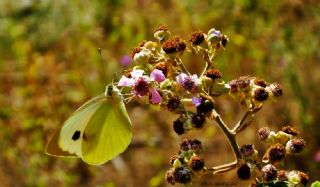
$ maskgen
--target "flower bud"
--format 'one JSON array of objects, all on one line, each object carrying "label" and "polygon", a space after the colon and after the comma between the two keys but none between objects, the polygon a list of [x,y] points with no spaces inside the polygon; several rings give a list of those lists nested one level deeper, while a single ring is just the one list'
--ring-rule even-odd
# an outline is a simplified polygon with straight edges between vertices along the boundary
[{"label": "flower bud", "polygon": [[289,185],[296,186],[300,185],[298,184],[307,185],[309,183],[309,179],[310,180],[308,175],[303,172],[295,170],[294,170],[292,171],[291,171],[287,173],[288,181]]},{"label": "flower bud", "polygon": [[276,83],[272,83],[269,87],[269,88],[274,96],[277,97],[279,97],[283,95],[282,86],[280,84]]},{"label": "flower bud", "polygon": [[302,139],[291,139],[293,140],[289,140],[286,144],[286,150],[288,154],[298,154],[302,152],[305,147],[306,144],[304,140]]},{"label": "flower bud", "polygon": [[219,43],[222,37],[222,35],[220,31],[213,28],[210,30],[209,31],[207,36],[207,40],[209,44],[210,45],[215,45]]},{"label": "flower bud", "polygon": [[226,47],[229,42],[229,38],[225,35],[223,35],[221,40],[221,44],[223,47],[224,49]]},{"label": "flower bud", "polygon": [[166,173],[165,178],[167,182],[173,185],[175,184],[174,173],[175,173],[175,169],[174,168],[170,168]]},{"label": "flower bud", "polygon": [[274,180],[277,176],[277,170],[273,165],[269,164],[265,166],[261,169],[262,175],[263,180],[269,182],[267,181],[271,181]]},{"label": "flower bud", "polygon": [[241,146],[240,151],[241,154],[243,159],[246,161],[256,161],[257,159],[258,153],[256,149],[255,151],[253,144],[245,144]]},{"label": "flower bud", "polygon": [[170,35],[171,35],[170,31],[169,31],[167,26],[161,25],[159,25],[156,29],[154,35],[154,36],[159,42],[163,42],[169,39]]},{"label": "flower bud", "polygon": [[269,127],[263,127],[258,130],[258,135],[259,139],[263,141],[267,139],[269,137],[270,131]]},{"label": "flower bud", "polygon": [[286,133],[282,131],[278,131],[276,135],[276,139],[278,143],[279,142],[282,144],[286,144],[286,142],[290,140],[292,136],[292,135]]},{"label": "flower bud", "polygon": [[140,52],[136,53],[135,54],[133,58],[133,60],[134,62],[139,64],[143,64],[148,62],[152,55],[152,52],[148,49],[143,48]]}]

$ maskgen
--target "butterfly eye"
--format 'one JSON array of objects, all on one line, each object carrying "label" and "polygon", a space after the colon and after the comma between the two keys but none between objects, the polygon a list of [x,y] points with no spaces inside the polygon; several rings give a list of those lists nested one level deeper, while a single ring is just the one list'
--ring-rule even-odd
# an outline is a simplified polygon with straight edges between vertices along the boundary
[{"label": "butterfly eye", "polygon": [[77,132],[76,130],[72,137],[72,140],[76,141],[77,140],[81,137],[80,136],[81,132],[77,130]]}]

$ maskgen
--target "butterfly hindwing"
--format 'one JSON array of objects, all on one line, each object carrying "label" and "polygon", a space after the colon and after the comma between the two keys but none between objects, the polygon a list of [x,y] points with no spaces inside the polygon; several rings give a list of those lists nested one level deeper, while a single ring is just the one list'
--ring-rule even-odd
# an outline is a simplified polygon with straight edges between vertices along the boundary
[{"label": "butterfly hindwing", "polygon": [[85,130],[85,138],[82,143],[82,158],[86,163],[96,165],[105,163],[124,151],[128,146],[131,140],[132,134],[131,127],[131,123],[125,108],[123,101],[115,101],[107,97],[103,104],[99,106],[99,107],[90,120]]}]

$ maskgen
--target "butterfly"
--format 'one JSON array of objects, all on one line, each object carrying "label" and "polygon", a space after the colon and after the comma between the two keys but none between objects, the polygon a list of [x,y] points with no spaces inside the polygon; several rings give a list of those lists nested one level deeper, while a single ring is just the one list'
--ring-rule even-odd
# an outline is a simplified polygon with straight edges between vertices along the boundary
[{"label": "butterfly", "polygon": [[79,157],[88,164],[93,165],[98,165],[103,164],[112,159],[121,153],[126,150],[131,141],[132,133],[131,122],[126,110],[123,97],[118,88],[113,85],[108,85],[106,89],[105,93],[91,99],[79,108],[66,120],[61,128],[55,132],[47,144],[45,152],[49,155],[63,157]]}]

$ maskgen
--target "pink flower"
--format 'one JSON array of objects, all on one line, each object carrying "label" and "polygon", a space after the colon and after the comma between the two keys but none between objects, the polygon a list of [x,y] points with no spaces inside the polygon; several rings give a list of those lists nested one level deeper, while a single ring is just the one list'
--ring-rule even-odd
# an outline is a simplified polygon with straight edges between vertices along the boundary
[{"label": "pink flower", "polygon": [[137,96],[144,96],[148,95],[149,91],[149,81],[144,77],[139,77],[135,82],[132,89],[133,93]]},{"label": "pink flower", "polygon": [[131,78],[125,77],[127,76],[122,76],[120,80],[119,81],[118,86],[125,86],[132,87],[132,92],[135,96],[140,97],[147,96],[151,96],[150,100],[152,104],[157,104],[161,103],[162,99],[161,95],[159,93],[156,89],[151,87],[152,84],[149,83],[152,81],[161,82],[166,79],[165,78],[161,70],[155,71],[155,70],[150,74],[151,79],[147,76],[143,75],[144,71],[142,70],[133,70],[131,73]]},{"label": "pink flower", "polygon": [[196,97],[192,97],[192,103],[197,107],[201,104],[202,100],[201,98]]},{"label": "pink flower", "polygon": [[165,80],[165,76],[161,70],[155,69],[151,72],[150,77],[150,78],[154,79],[156,82],[160,83],[164,81]]},{"label": "pink flower", "polygon": [[195,74],[191,76],[189,76],[184,73],[180,73],[176,78],[176,80],[180,86],[181,86],[186,90],[191,92],[195,92],[197,90],[197,86],[201,83],[200,82],[197,75]]},{"label": "pink flower", "polygon": [[131,61],[131,59],[129,55],[126,55],[122,56],[122,57],[120,61],[123,67],[126,67],[130,65]]},{"label": "pink flower", "polygon": [[153,104],[157,104],[161,103],[162,99],[161,95],[159,93],[156,89],[151,89],[151,103]]}]

